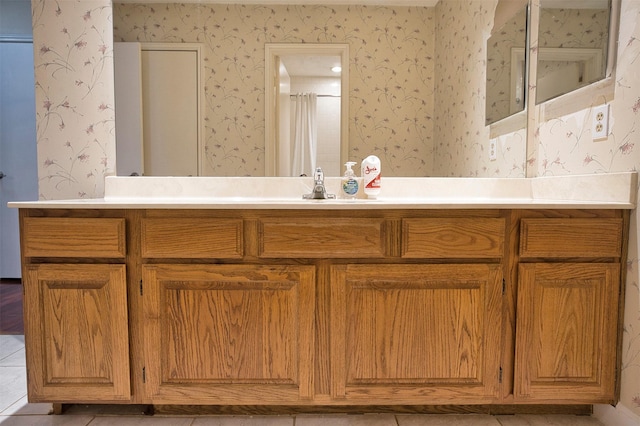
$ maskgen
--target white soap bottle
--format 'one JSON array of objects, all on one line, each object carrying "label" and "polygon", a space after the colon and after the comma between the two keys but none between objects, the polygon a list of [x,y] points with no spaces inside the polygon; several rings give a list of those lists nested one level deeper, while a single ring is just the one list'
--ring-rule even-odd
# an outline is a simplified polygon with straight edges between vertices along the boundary
[{"label": "white soap bottle", "polygon": [[343,198],[351,200],[355,200],[359,189],[359,185],[354,170],[353,172],[352,168],[357,162],[348,162],[344,164],[346,169],[343,177],[341,181],[341,185]]},{"label": "white soap bottle", "polygon": [[376,199],[381,190],[381,163],[379,158],[374,155],[370,155],[362,161],[361,165],[363,182],[363,189],[368,198],[372,199]]}]

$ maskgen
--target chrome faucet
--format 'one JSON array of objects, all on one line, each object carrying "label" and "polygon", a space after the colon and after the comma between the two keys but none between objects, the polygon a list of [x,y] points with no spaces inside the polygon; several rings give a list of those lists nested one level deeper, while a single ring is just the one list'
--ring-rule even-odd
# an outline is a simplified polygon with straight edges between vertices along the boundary
[{"label": "chrome faucet", "polygon": [[314,188],[310,194],[304,194],[302,199],[335,199],[336,195],[327,193],[324,183],[324,174],[321,167],[316,167],[314,175]]}]

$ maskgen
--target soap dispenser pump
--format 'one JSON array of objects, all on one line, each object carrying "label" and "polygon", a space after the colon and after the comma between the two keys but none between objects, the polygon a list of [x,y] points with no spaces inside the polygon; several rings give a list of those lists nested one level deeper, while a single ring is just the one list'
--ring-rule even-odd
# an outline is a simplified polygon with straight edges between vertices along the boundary
[{"label": "soap dispenser pump", "polygon": [[342,193],[344,198],[352,200],[356,199],[356,196],[358,192],[359,186],[355,173],[352,168],[357,162],[346,162],[345,165],[346,169],[343,177],[341,183]]}]

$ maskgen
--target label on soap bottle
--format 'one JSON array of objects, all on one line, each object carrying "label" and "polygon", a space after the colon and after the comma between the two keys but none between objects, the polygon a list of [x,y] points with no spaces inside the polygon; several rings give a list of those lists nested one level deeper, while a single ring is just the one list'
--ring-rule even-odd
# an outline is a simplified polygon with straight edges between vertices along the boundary
[{"label": "label on soap bottle", "polygon": [[342,185],[342,189],[345,194],[349,196],[354,196],[357,194],[359,187],[357,180],[354,178],[350,178],[348,179],[343,181]]}]

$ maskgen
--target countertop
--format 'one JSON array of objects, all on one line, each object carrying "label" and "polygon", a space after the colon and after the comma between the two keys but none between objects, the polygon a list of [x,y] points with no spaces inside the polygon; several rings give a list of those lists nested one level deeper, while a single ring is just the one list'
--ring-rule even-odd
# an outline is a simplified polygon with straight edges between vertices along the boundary
[{"label": "countertop", "polygon": [[[105,181],[105,197],[98,199],[77,199],[10,202],[8,207],[17,208],[108,209],[283,209],[326,210],[365,209],[468,209],[472,208],[497,209],[561,209],[578,208],[601,209],[632,209],[636,207],[637,172],[529,178],[382,178],[382,191],[374,201],[360,192],[356,200],[335,199],[319,200],[304,200],[301,195],[311,192],[313,181],[310,177],[291,178],[265,177],[107,177]],[[340,178],[328,177],[325,182],[328,193],[339,194]]]}]

